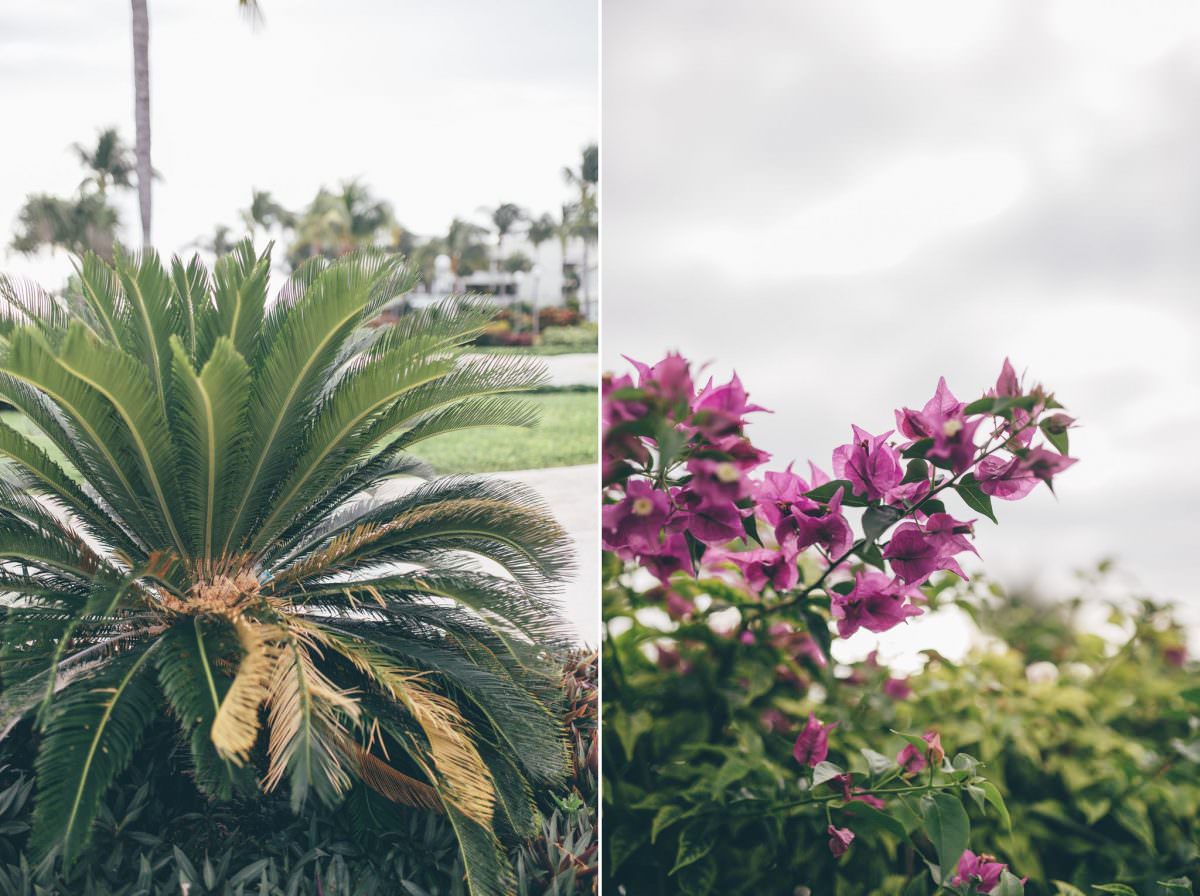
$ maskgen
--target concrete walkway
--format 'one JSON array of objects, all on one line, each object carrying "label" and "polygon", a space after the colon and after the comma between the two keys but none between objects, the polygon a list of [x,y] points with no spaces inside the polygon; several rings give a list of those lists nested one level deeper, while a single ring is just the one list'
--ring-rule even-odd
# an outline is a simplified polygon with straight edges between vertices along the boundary
[{"label": "concrete walkway", "polygon": [[[598,646],[600,629],[599,584],[599,464],[480,474],[484,476],[523,483],[538,492],[549,506],[575,546],[575,573],[564,589],[560,599],[563,615],[573,626],[580,642],[592,646]],[[417,486],[420,481],[414,478],[400,477],[387,482],[373,491],[373,498],[380,499],[396,497]]]},{"label": "concrete walkway", "polygon": [[599,566],[599,464],[486,474],[502,479],[520,481],[539,492],[574,543],[576,550],[576,568],[574,578],[566,586],[562,599],[564,615],[573,625],[583,643],[596,647],[599,643],[600,617]]},{"label": "concrete walkway", "polygon": [[[599,369],[598,354],[594,352],[543,356],[537,358],[545,364],[549,375],[549,385],[557,387],[570,386],[589,386],[598,388],[599,380]],[[496,356],[469,355],[466,357],[494,357]]]}]

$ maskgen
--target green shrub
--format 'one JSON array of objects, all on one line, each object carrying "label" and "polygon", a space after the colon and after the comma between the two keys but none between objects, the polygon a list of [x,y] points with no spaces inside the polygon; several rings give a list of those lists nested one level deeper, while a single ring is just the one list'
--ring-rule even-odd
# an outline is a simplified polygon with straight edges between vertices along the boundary
[{"label": "green shrub", "polygon": [[541,343],[545,345],[566,346],[578,347],[581,351],[590,350],[595,350],[598,344],[598,325],[591,323],[586,323],[575,326],[553,326],[545,327],[541,332]]},{"label": "green shrub", "polygon": [[[668,628],[639,621],[631,611],[662,607],[662,592],[633,590],[609,575],[604,615],[631,620],[609,634],[605,655],[605,874],[630,883],[629,896],[659,893],[833,894],[837,896],[926,896],[936,891],[924,867],[931,848],[910,835],[917,822],[903,794],[887,798],[889,814],[912,819],[899,830],[868,807],[850,808],[850,825],[873,844],[850,859],[835,860],[824,847],[825,816],[798,805],[792,813],[755,812],[749,794],[794,793],[799,771],[791,755],[792,742],[810,710],[837,724],[828,759],[865,782],[890,765],[907,740],[894,732],[938,732],[953,768],[979,768],[1006,804],[1012,827],[984,789],[972,790],[971,837],[1030,880],[1025,892],[1039,896],[1092,896],[1094,885],[1120,881],[1142,896],[1168,896],[1191,892],[1190,885],[1165,883],[1200,876],[1200,668],[1183,657],[1184,633],[1169,611],[1144,600],[1111,616],[1127,635],[1117,644],[1080,630],[1076,611],[1097,596],[1053,603],[985,588],[933,590],[933,606],[956,604],[975,616],[990,643],[956,664],[930,650],[924,671],[902,682],[872,660],[850,666],[826,665],[807,636],[778,628],[769,639],[747,644],[720,632],[700,612]],[[677,577],[672,586],[685,599],[725,594],[716,579],[695,583]],[[687,838],[688,821],[718,812],[720,835],[702,842]],[[689,867],[704,867],[704,877],[687,877]]]}]

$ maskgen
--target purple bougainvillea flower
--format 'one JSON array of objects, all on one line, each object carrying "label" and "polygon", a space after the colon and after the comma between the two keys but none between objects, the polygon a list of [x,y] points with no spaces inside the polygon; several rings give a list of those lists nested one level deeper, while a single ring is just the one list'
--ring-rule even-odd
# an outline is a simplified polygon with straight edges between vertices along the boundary
[{"label": "purple bougainvillea flower", "polygon": [[1021,466],[1029,472],[1037,479],[1052,487],[1052,480],[1054,476],[1076,463],[1077,459],[1066,456],[1042,447],[1035,447],[1027,451],[1019,458]]},{"label": "purple bougainvillea flower", "polygon": [[907,699],[913,693],[912,688],[908,683],[907,679],[902,679],[890,677],[884,681],[882,688],[883,693],[892,699],[902,701]]},{"label": "purple bougainvillea flower", "polygon": [[795,629],[786,623],[776,623],[768,630],[773,645],[798,661],[806,659],[818,668],[825,668],[829,662],[817,643],[808,632]]},{"label": "purple bougainvillea flower", "polygon": [[794,553],[763,548],[729,554],[729,559],[741,569],[746,582],[757,594],[768,584],[780,592],[789,590],[795,586],[799,579],[799,572]]},{"label": "purple bougainvillea flower", "polygon": [[735,371],[729,382],[715,387],[711,378],[699,393],[693,403],[692,425],[697,430],[710,438],[714,438],[739,432],[745,424],[745,415],[754,412],[767,412],[765,408],[748,403],[748,395]]},{"label": "purple bougainvillea flower", "polygon": [[[968,578],[954,558],[955,554],[965,549],[975,550],[958,532],[938,530],[932,531],[923,530],[916,522],[908,522],[897,527],[883,552],[883,557],[888,560],[894,573],[902,580],[911,585],[920,584],[936,571],[949,570],[964,579]],[[947,516],[943,514],[934,514],[929,518]]]},{"label": "purple bougainvillea flower", "polygon": [[693,491],[688,487],[674,493],[675,502],[680,511],[671,521],[672,531],[687,531],[696,539],[708,545],[720,545],[745,536],[742,513],[731,500],[709,500],[703,495]]},{"label": "purple bougainvillea flower", "polygon": [[853,531],[841,512],[843,490],[839,488],[826,506],[805,497],[793,504],[791,515],[776,527],[776,536],[781,545],[794,552],[799,552],[815,545],[822,546],[831,557],[838,557],[846,553],[853,542]]},{"label": "purple bougainvillea flower", "polygon": [[754,469],[770,460],[770,454],[752,445],[750,441],[743,436],[735,434],[709,440],[712,449],[728,456],[729,460],[745,472]]},{"label": "purple bougainvillea flower", "polygon": [[693,602],[687,598],[673,591],[668,591],[665,596],[665,603],[667,614],[677,621],[685,620],[691,617],[695,610],[695,606]]},{"label": "purple bougainvillea flower", "polygon": [[893,447],[886,444],[886,439],[893,434],[891,430],[875,437],[857,426],[852,426],[853,441],[834,450],[832,462],[835,476],[851,481],[853,492],[873,501],[882,498],[898,485],[903,477],[899,452]]},{"label": "purple bougainvillea flower", "polygon": [[890,630],[912,616],[921,615],[922,610],[908,602],[909,597],[914,593],[914,589],[879,572],[860,572],[856,576],[853,589],[845,595],[834,593],[831,599],[831,613],[836,622],[839,636],[846,639],[861,628],[878,633]]},{"label": "purple bougainvillea flower", "polygon": [[933,444],[926,453],[927,458],[944,460],[956,474],[964,472],[974,464],[977,449],[974,440],[976,432],[983,418],[966,418],[959,414],[950,417],[939,424],[932,434]]},{"label": "purple bougainvillea flower", "polygon": [[994,388],[994,395],[1002,397],[1014,397],[1023,395],[1020,381],[1009,359],[1006,357],[1003,363],[1002,368]]},{"label": "purple bougainvillea flower", "polygon": [[852,802],[861,802],[881,811],[886,809],[886,803],[883,799],[867,793],[857,793],[848,798]]},{"label": "purple bougainvillea flower", "polygon": [[681,533],[671,533],[654,548],[653,552],[643,552],[638,557],[639,562],[662,583],[667,584],[672,574],[682,571],[695,575],[686,539]]},{"label": "purple bougainvillea flower", "polygon": [[657,551],[661,533],[670,515],[671,509],[669,497],[644,480],[632,480],[627,485],[625,497],[617,503],[605,506],[602,511],[602,535],[605,548],[625,555]]},{"label": "purple bougainvillea flower", "polygon": [[998,885],[1002,874],[1008,868],[1006,864],[995,861],[994,857],[986,854],[978,855],[968,849],[962,855],[957,866],[957,873],[950,883],[954,886],[974,885],[975,890],[981,894],[988,894]]},{"label": "purple bougainvillea flower", "polygon": [[925,438],[934,438],[937,432],[943,429],[947,422],[960,417],[965,404],[958,401],[950,391],[944,377],[940,377],[933,397],[925,405],[921,411],[905,408],[895,411],[897,427],[901,434],[913,441]]},{"label": "purple bougainvillea flower", "polygon": [[836,727],[837,722],[827,725],[822,724],[811,712],[807,723],[796,739],[793,749],[793,755],[796,761],[802,765],[814,767],[827,758],[828,754],[828,742],[829,732]]},{"label": "purple bougainvillea flower", "polygon": [[1028,495],[1036,486],[1038,481],[1029,470],[1022,467],[1019,457],[1004,459],[994,456],[983,459],[978,466],[976,473],[980,490],[989,496],[1003,500],[1018,500]]},{"label": "purple bougainvillea flower", "polygon": [[651,396],[660,400],[670,407],[679,404],[690,404],[694,395],[694,386],[688,361],[677,353],[671,353],[653,366],[625,357],[638,373],[638,387]]},{"label": "purple bougainvillea flower", "polygon": [[854,833],[847,828],[838,828],[830,824],[827,830],[830,837],[828,842],[830,850],[834,857],[839,857],[845,854],[855,837]]},{"label": "purple bougainvillea flower", "polygon": [[929,758],[933,760],[936,765],[940,765],[945,755],[940,740],[940,734],[935,731],[927,731],[922,737],[929,746],[924,750],[920,750],[911,744],[907,744],[897,755],[896,761],[904,774],[915,774],[927,767]]},{"label": "purple bougainvillea flower", "polygon": [[687,468],[692,477],[688,485],[689,490],[701,496],[707,503],[730,503],[738,501],[747,496],[751,489],[750,481],[741,468],[732,461],[701,458],[693,458],[687,462]]},{"label": "purple bougainvillea flower", "polygon": [[805,493],[810,490],[808,484],[799,476],[792,472],[791,464],[783,471],[767,471],[755,489],[755,500],[761,514],[772,526],[776,526],[791,513],[794,504],[804,499]]}]

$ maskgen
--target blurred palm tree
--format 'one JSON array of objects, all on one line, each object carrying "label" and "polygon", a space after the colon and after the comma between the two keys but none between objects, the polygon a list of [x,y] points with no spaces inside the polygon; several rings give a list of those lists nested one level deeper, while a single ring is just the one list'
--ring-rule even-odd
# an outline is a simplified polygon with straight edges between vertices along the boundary
[{"label": "blurred palm tree", "polygon": [[34,194],[27,197],[17,216],[17,225],[11,245],[13,249],[24,254],[34,254],[44,247],[64,250],[78,256],[90,251],[108,260],[113,258],[119,219],[118,213],[108,202],[103,194],[96,192],[66,198],[45,194]]},{"label": "blurred palm tree", "polygon": [[530,221],[526,234],[526,238],[533,247],[536,253],[542,244],[555,237],[558,233],[558,225],[550,214],[544,213],[538,218]]},{"label": "blurred palm tree", "polygon": [[381,233],[391,230],[395,223],[390,205],[385,201],[375,198],[368,187],[358,179],[342,182],[338,193],[322,188],[309,206],[295,220],[294,226],[296,237],[288,252],[289,261],[295,267],[309,257],[320,256],[331,259],[343,256],[357,248],[378,245]]},{"label": "blurred palm tree", "polygon": [[488,232],[485,227],[454,217],[444,240],[445,254],[449,257],[452,271],[455,278],[455,291],[461,293],[463,289],[463,278],[486,265],[488,254],[483,238]]},{"label": "blurred palm tree", "polygon": [[[149,70],[149,20],[146,0],[131,0],[131,16],[134,65],[135,118],[135,145],[134,150],[142,240],[144,247],[151,244],[151,185],[155,175],[151,159],[150,89]],[[257,0],[238,0],[238,8],[256,23],[261,21],[261,10]]]},{"label": "blurred palm tree", "polygon": [[293,228],[296,222],[296,215],[279,203],[270,192],[252,189],[251,204],[241,212],[241,218],[247,230],[252,234],[256,235],[259,229],[267,233],[274,226],[285,230]]},{"label": "blurred palm tree", "polygon": [[99,132],[95,145],[91,146],[75,142],[71,148],[88,173],[80,185],[81,192],[92,186],[103,197],[110,187],[132,187],[135,165],[130,147],[124,144],[115,128],[107,128]]},{"label": "blurred palm tree", "polygon": [[589,273],[591,269],[590,250],[598,238],[598,198],[597,194],[599,171],[597,144],[589,144],[582,152],[579,170],[568,167],[563,168],[564,180],[578,191],[578,199],[569,208],[564,206],[564,226],[568,236],[576,236],[582,240],[583,252],[580,280],[584,314],[590,318],[592,297]]},{"label": "blurred palm tree", "polygon": [[502,203],[490,211],[489,217],[497,235],[497,243],[492,258],[493,283],[498,280],[498,274],[503,256],[505,237],[520,223],[528,220],[528,213],[519,206],[513,203]]},{"label": "blurred palm tree", "polygon": [[228,254],[238,244],[231,227],[221,224],[216,224],[208,237],[199,237],[191,244],[190,248],[200,249],[219,257]]}]

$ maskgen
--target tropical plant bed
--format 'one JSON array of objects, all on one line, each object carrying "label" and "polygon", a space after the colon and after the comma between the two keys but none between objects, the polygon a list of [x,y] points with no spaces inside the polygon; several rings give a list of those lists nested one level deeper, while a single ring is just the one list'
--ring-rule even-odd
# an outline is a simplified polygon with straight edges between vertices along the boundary
[{"label": "tropical plant bed", "polygon": [[[204,798],[192,780],[194,772],[169,721],[162,719],[149,732],[131,767],[118,778],[104,800],[92,842],[69,874],[51,867],[38,868],[26,852],[36,787],[31,767],[37,738],[26,724],[0,745],[0,891],[9,896],[65,896],[84,892],[98,896],[176,896],[180,893],[240,896],[316,896],[322,894],[449,896],[466,893],[463,863],[452,828],[441,815],[399,807],[364,788],[355,788],[335,810],[312,806],[295,815],[284,796],[276,794],[240,801],[217,802]],[[540,832],[509,850],[520,896],[592,893],[596,882],[596,655],[572,653],[564,657],[563,693],[557,707],[567,727],[572,759],[572,776],[562,789],[539,796]]]},{"label": "tropical plant bed", "polygon": [[473,347],[472,351],[482,354],[540,356],[553,356],[569,354],[596,354],[596,345],[594,341],[585,345],[573,344],[542,344],[519,346],[488,346],[478,345]]}]

